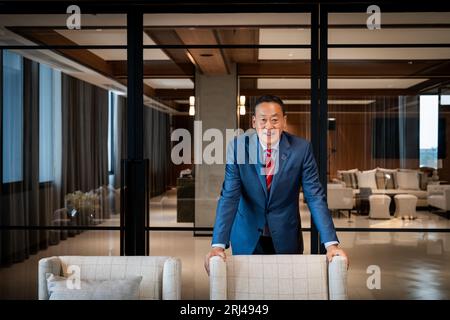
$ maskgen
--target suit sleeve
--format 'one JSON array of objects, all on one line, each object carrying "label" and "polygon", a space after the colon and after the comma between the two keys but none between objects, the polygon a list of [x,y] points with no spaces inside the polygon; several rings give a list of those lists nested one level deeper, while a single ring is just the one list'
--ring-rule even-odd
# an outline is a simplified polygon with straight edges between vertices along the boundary
[{"label": "suit sleeve", "polygon": [[237,139],[236,139],[230,143],[227,148],[227,162],[225,168],[225,175],[216,212],[216,217],[213,232],[212,244],[224,244],[228,249],[230,238],[231,228],[233,224],[238,208],[241,195],[241,181],[238,164],[236,162]]},{"label": "suit sleeve", "polygon": [[311,143],[308,142],[308,144],[302,167],[302,184],[304,195],[311,213],[312,219],[320,234],[321,243],[324,243],[338,240],[333,222],[329,212],[325,194],[322,186],[320,182],[317,166],[312,150]]}]

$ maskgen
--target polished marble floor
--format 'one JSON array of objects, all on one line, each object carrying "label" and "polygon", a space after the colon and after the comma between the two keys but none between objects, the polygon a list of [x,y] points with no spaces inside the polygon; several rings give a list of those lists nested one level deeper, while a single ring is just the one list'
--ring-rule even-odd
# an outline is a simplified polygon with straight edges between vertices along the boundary
[{"label": "polished marble floor", "polygon": [[[348,277],[348,291],[350,299],[450,299],[450,233],[426,233],[421,231],[412,233],[374,232],[339,232],[340,244],[347,252],[350,258],[350,267]],[[68,239],[10,267],[0,268],[0,299],[35,299],[37,295],[37,267],[39,258],[54,255],[117,255],[119,251],[119,231],[88,231]],[[192,232],[158,231],[150,234],[151,255],[172,255],[182,258],[182,299],[208,299],[209,293],[208,278],[203,268],[203,259],[210,247],[210,237],[193,237]],[[404,227],[420,228],[424,227],[443,228],[450,228],[448,220],[427,211],[418,211],[418,219],[409,221],[400,219],[382,220],[370,220],[365,216],[352,216],[350,223],[345,215],[334,219],[336,226],[341,227],[399,228]],[[176,199],[174,190],[160,197],[153,198],[151,205],[151,226],[191,226],[191,222],[180,224],[176,222]],[[369,290],[367,286],[368,277],[372,275],[368,272],[374,266],[379,267],[381,279],[381,288]],[[310,225],[309,213],[306,206],[302,205],[301,214],[304,228]],[[309,251],[309,234],[304,233],[306,255]],[[113,218],[103,225],[117,225],[119,220]]]},{"label": "polished marble floor", "polygon": [[[397,218],[393,218],[389,220],[379,220],[369,219],[367,215],[356,215],[354,210],[349,219],[347,213],[343,211],[339,219],[337,214],[333,215],[335,226],[342,228],[348,227],[355,228],[432,228],[445,228],[450,229],[450,220],[424,209],[418,209],[415,214],[417,218],[413,220]],[[151,199],[150,222],[152,226],[193,226],[193,223],[177,223],[176,218],[176,190],[172,189],[161,196],[155,197]],[[300,210],[302,226],[306,228],[310,227],[311,223],[310,213],[306,204],[301,201]]]}]

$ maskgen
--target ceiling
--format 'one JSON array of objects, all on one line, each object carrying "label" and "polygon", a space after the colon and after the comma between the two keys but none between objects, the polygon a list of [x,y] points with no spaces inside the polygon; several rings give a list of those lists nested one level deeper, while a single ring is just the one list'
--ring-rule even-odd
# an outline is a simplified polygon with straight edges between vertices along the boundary
[{"label": "ceiling", "polygon": [[[348,88],[359,89],[390,89],[394,88],[399,89],[405,89],[423,82],[429,79],[399,79],[390,78],[386,79],[328,79],[328,89],[344,89]],[[257,89],[310,89],[310,79],[274,78],[257,79]]]},{"label": "ceiling", "polygon": [[[329,25],[328,40],[331,45],[375,44],[378,48],[328,48],[328,86],[332,95],[356,96],[413,94],[450,82],[450,48],[411,47],[405,48],[385,48],[382,44],[450,44],[450,12],[430,13],[383,13],[382,30],[368,30],[365,26],[367,14],[347,13],[329,14]],[[309,94],[311,66],[310,62],[311,50],[306,48],[248,48],[244,49],[228,48],[187,48],[144,49],[144,92],[147,97],[156,99],[168,107],[169,112],[186,113],[188,97],[194,94],[194,79],[196,69],[203,74],[214,76],[228,73],[232,64],[236,64],[240,80],[240,94],[255,95],[273,93],[294,101]],[[250,14],[145,14],[143,40],[145,45],[218,45],[222,44],[281,45],[309,45],[311,41],[310,34],[310,13],[268,13]],[[125,14],[105,15],[86,15],[83,16],[81,31],[65,29],[66,15],[0,15],[0,44],[15,44],[126,45],[126,18]],[[125,49],[60,49],[52,50],[26,51],[27,55],[45,61],[47,56],[50,64],[76,76],[107,88],[114,87],[126,92],[127,68],[127,55]]]},{"label": "ceiling", "polygon": [[[64,37],[77,44],[82,45],[127,45],[127,35],[125,29],[105,29],[99,28],[97,29],[74,30],[64,29],[55,29],[56,32]],[[103,59],[108,61],[121,60],[127,60],[127,54],[125,49],[90,49],[89,51]],[[154,49],[152,50],[145,50],[144,55],[144,60],[171,60],[161,49]],[[144,45],[155,45],[154,41],[145,33],[143,35],[143,41]]]}]

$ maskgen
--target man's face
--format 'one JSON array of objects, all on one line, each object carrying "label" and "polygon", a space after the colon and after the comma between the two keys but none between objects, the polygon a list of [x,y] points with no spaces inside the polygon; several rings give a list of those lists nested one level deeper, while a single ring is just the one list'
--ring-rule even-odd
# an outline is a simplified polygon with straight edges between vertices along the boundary
[{"label": "man's face", "polygon": [[286,116],[283,116],[282,109],[280,105],[274,102],[263,102],[256,106],[255,110],[255,114],[252,119],[253,124],[253,128],[256,129],[259,138],[264,144],[269,146],[277,143],[278,142],[286,124]]}]

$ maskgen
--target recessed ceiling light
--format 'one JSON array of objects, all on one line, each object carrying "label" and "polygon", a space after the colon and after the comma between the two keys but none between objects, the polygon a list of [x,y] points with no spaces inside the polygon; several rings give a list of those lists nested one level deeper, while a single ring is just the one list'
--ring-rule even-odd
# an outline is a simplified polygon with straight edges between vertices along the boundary
[{"label": "recessed ceiling light", "polygon": [[96,29],[97,32],[101,32],[103,30],[99,28]]},{"label": "recessed ceiling light", "polygon": [[295,54],[291,52],[287,55],[290,57],[293,57],[294,55]]},{"label": "recessed ceiling light", "polygon": [[196,65],[195,59],[193,57],[188,50],[187,52],[186,50],[186,53],[188,57],[192,64]]}]

